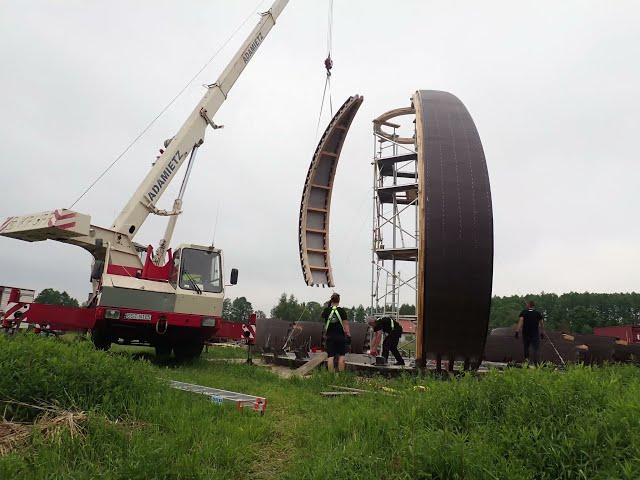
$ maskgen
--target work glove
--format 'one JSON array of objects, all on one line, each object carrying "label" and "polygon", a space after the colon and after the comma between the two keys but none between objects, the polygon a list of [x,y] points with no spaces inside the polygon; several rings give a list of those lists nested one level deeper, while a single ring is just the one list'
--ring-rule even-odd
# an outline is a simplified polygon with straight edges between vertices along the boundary
[{"label": "work glove", "polygon": [[370,350],[369,354],[372,356],[378,356],[378,351],[374,349],[375,350]]},{"label": "work glove", "polygon": [[519,337],[519,333],[517,330],[514,335],[517,340]]}]

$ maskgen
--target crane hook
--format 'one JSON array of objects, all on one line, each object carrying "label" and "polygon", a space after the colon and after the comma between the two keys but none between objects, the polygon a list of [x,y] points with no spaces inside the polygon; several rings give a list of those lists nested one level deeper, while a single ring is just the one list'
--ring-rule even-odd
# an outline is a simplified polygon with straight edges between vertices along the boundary
[{"label": "crane hook", "polygon": [[324,62],[324,66],[325,66],[327,72],[327,76],[330,76],[331,74],[331,70],[333,66],[333,62],[330,55],[328,55]]}]

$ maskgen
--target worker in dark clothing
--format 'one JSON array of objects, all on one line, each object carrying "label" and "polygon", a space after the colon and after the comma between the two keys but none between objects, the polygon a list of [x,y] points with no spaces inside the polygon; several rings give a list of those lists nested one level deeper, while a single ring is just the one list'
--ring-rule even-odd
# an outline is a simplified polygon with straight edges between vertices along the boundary
[{"label": "worker in dark clothing", "polygon": [[332,373],[335,369],[334,361],[337,356],[338,371],[345,371],[345,356],[348,346],[351,342],[350,331],[347,312],[341,307],[339,307],[340,299],[340,294],[334,293],[322,313],[322,317],[325,322],[325,326],[324,330],[326,350],[328,355],[328,368]]},{"label": "worker in dark clothing", "polygon": [[529,360],[530,348],[533,352],[533,363],[539,364],[539,356],[540,340],[544,338],[544,326],[543,315],[535,309],[535,305],[533,301],[528,301],[526,308],[520,314],[515,333],[517,339],[521,333],[524,349],[524,357],[525,361]]},{"label": "worker in dark clothing", "polygon": [[398,343],[403,332],[401,324],[387,315],[378,319],[371,318],[368,323],[373,328],[375,335],[372,341],[370,349],[371,355],[377,355],[377,350],[383,331],[386,335],[382,344],[382,356],[387,363],[390,351],[396,359],[396,365],[406,365],[398,349]]}]

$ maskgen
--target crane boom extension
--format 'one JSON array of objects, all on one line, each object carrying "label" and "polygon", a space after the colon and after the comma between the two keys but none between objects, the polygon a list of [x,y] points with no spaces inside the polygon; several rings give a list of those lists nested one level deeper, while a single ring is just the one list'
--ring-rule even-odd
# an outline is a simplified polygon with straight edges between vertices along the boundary
[{"label": "crane boom extension", "polygon": [[[213,121],[213,117],[226,99],[229,92],[275,23],[278,17],[287,4],[289,0],[276,0],[269,11],[262,14],[259,22],[226,67],[215,83],[211,84],[201,100],[173,138],[139,186],[135,193],[125,206],[113,223],[112,229],[133,238],[136,234],[150,213],[160,213],[155,205],[192,151],[203,143],[207,125],[217,128]],[[174,210],[171,215],[180,213]]]}]

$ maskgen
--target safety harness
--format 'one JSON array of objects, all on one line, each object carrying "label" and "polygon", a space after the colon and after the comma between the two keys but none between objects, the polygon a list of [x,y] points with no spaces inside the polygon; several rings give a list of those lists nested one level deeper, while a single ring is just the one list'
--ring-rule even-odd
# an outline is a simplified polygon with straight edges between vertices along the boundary
[{"label": "safety harness", "polygon": [[[344,329],[343,325],[343,321],[337,307],[331,307],[331,311],[329,315],[328,316],[325,326],[325,332],[327,331],[330,324],[331,323],[335,323],[333,322],[339,321],[342,328]],[[337,317],[337,320],[335,320],[335,317]]]}]

